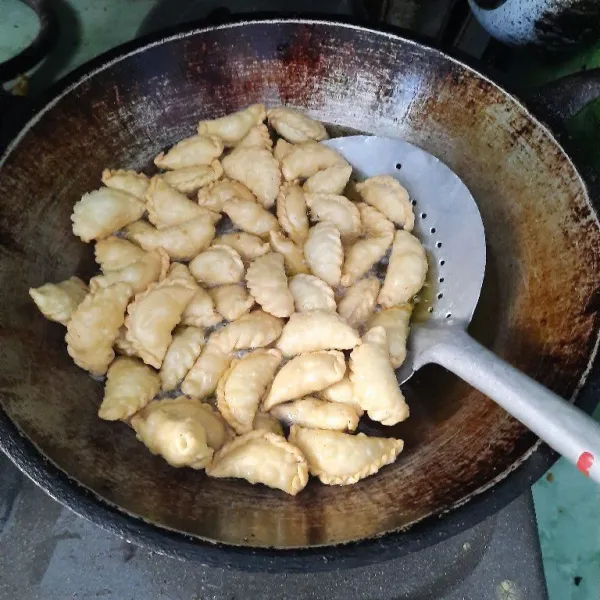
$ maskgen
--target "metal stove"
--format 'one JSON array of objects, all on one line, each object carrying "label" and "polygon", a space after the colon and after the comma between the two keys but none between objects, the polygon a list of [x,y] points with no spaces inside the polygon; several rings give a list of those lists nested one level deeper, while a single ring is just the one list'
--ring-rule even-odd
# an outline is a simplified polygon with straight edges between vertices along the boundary
[{"label": "metal stove", "polygon": [[36,487],[4,458],[0,458],[0,599],[5,600],[67,600],[100,598],[104,600],[298,600],[318,599],[341,600],[542,600],[547,598],[531,496],[527,494],[515,501],[502,511],[474,528],[420,552],[395,560],[367,567],[318,573],[292,574],[249,573],[206,567],[196,562],[184,562],[154,554],[107,533],[61,506]]}]

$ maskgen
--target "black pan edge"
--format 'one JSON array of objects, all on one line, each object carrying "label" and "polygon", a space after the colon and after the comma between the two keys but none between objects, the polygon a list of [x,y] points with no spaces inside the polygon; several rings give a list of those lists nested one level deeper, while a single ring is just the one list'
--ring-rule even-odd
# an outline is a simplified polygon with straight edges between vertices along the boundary
[{"label": "black pan edge", "polygon": [[[183,560],[195,560],[208,566],[249,571],[282,572],[308,572],[352,568],[391,560],[435,544],[475,525],[498,511],[531,487],[557,459],[558,455],[531,434],[531,448],[514,470],[504,471],[490,487],[473,494],[466,502],[441,516],[431,516],[407,530],[391,533],[379,538],[343,545],[290,550],[245,548],[202,542],[194,538],[156,526],[118,510],[75,481],[41,454],[0,408],[0,447],[21,471],[53,498],[76,513],[106,530],[148,550]],[[126,43],[99,56],[78,68],[50,88],[31,104],[30,121],[23,125],[22,132],[41,117],[47,107],[60,100],[61,96],[96,72],[134,52],[143,51],[144,47],[167,42],[174,36],[191,35],[201,30],[215,28],[185,24]],[[345,19],[336,20],[279,18],[274,21],[325,24],[355,28],[377,35],[391,35],[417,45],[428,46],[392,28],[369,28]],[[585,384],[577,395],[577,405],[590,414],[595,409],[600,385],[600,368],[596,360]],[[0,148],[6,148],[0,159],[0,166],[21,137],[19,132],[4,144],[0,141]],[[231,27],[272,21],[258,17],[251,19],[241,19],[220,27]],[[434,48],[436,52],[487,79],[487,76],[468,64]],[[522,105],[518,98],[499,86],[508,97]]]}]

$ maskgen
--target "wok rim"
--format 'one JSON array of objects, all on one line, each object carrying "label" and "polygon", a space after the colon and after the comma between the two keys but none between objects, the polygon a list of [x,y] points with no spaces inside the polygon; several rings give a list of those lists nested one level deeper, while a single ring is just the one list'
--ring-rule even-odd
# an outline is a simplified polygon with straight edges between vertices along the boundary
[{"label": "wok rim", "polygon": [[[358,567],[399,558],[433,545],[476,525],[496,513],[531,487],[560,456],[529,432],[534,443],[516,462],[485,485],[443,512],[431,515],[405,529],[386,533],[381,536],[342,544],[284,549],[229,545],[200,538],[148,522],[113,505],[77,481],[42,453],[8,416],[0,405],[0,448],[23,473],[52,498],[81,517],[130,542],[159,554],[183,560],[197,560],[208,567],[231,568],[244,571],[283,572],[325,571]],[[331,25],[383,36],[426,49],[486,80],[513,102],[552,139],[576,172],[598,224],[597,214],[585,178],[564,145],[561,133],[534,115],[518,97],[471,64],[472,60],[456,57],[404,31],[388,26],[367,26],[346,18],[272,17],[257,15],[251,18],[241,17],[222,24],[187,23],[149,34],[117,46],[81,65],[53,84],[32,102],[23,123],[0,141],[0,170],[12,151],[35,124],[67,94],[113,64],[156,46],[204,32],[253,25],[297,24],[302,25]],[[596,340],[586,368],[570,400],[587,413],[591,413],[596,405],[589,383],[595,373],[600,376],[600,366],[596,358],[600,336],[600,330],[596,325]]]}]

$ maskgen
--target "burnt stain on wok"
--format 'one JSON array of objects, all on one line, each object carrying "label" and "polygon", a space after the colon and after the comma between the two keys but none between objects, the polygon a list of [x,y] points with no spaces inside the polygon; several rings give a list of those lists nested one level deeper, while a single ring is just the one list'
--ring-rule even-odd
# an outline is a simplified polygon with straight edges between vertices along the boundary
[{"label": "burnt stain on wok", "polygon": [[320,43],[327,43],[326,39],[316,40],[312,39],[313,35],[308,27],[300,27],[297,31],[285,45],[283,51],[279,53],[280,62],[280,72],[285,75],[279,80],[279,88],[283,105],[293,99],[295,103],[308,100],[313,88],[313,82],[322,78],[324,74],[323,70],[326,62],[325,54],[320,47]]},{"label": "burnt stain on wok", "polygon": [[[561,388],[565,394],[577,383],[579,376],[577,365],[589,355],[595,343],[595,336],[590,334],[597,327],[597,313],[592,320],[587,313],[582,316],[560,313],[561,297],[552,289],[544,290],[548,278],[538,277],[535,283],[543,300],[537,307],[534,319],[539,318],[543,332],[564,332],[564,337],[558,339],[557,350],[545,350],[551,344],[521,350],[520,368],[536,370],[535,375],[552,386],[555,381],[562,380]],[[494,101],[493,96],[498,95],[487,82],[478,81],[475,85],[467,78],[450,72],[442,94],[432,94],[421,114],[423,119],[429,120],[432,114],[436,115],[449,137],[461,137],[474,147],[482,147],[478,126],[486,120],[489,103]],[[564,282],[562,292],[567,295],[575,288],[584,298],[597,292],[587,274],[598,270],[597,225],[592,221],[589,205],[578,199],[569,205],[570,217],[564,221],[564,213],[556,217],[561,220],[552,225],[562,227],[571,245],[587,244],[594,247],[595,251],[579,259],[569,274],[569,280]],[[528,146],[529,152],[544,154],[544,173],[550,172],[558,181],[562,180],[571,185],[572,174],[565,167],[564,154],[538,135],[534,136],[537,127],[525,114],[511,114],[505,129],[506,137],[496,148],[487,140],[487,146],[498,153],[490,156],[489,172],[495,171],[492,161],[501,162],[504,154],[514,148]],[[548,239],[538,241],[540,206],[528,208],[527,203],[520,203],[519,199],[523,192],[520,183],[507,178],[499,181],[514,204],[514,211],[520,213],[519,228],[523,231],[520,236],[526,255],[516,256],[517,263],[542,264],[552,252]],[[510,228],[506,227],[504,233],[497,211],[490,211],[491,224],[495,232],[492,252],[519,252],[519,246],[514,246]],[[506,316],[510,315],[523,292],[515,287],[507,298],[510,308]],[[526,326],[527,319],[524,315],[517,320],[514,335],[527,338]],[[468,181],[469,165],[464,165],[462,171],[454,169]],[[465,110],[456,110],[455,99],[458,95]],[[479,98],[482,91],[489,96],[483,106]],[[565,331],[566,319],[574,325],[569,331]],[[536,337],[543,335],[537,327],[532,329]],[[588,227],[582,227],[582,221],[587,219]],[[504,286],[511,286],[504,275]],[[490,230],[489,218],[485,227]],[[503,102],[498,98],[498,107]]]},{"label": "burnt stain on wok", "polygon": [[[574,264],[570,279],[580,282],[586,281],[587,277],[580,277],[585,273],[594,272],[598,267],[598,245],[597,226],[592,217],[590,205],[578,199],[568,204],[568,219],[562,213],[554,219],[548,214],[543,214],[545,199],[542,195],[537,206],[519,202],[519,198],[524,193],[521,184],[508,176],[498,181],[512,198],[515,209],[520,215],[520,228],[524,230],[521,239],[526,248],[528,261],[534,264],[537,256],[546,258],[548,251],[548,239],[537,239],[536,232],[540,225],[540,218],[548,219],[555,227],[559,226],[567,238],[566,242],[573,245],[582,243],[591,244],[594,250]],[[505,126],[505,141],[500,138],[496,155],[489,157],[501,164],[504,154],[514,149],[520,153],[524,151],[542,156],[545,173],[551,173],[553,180],[560,182],[576,191],[577,182],[566,167],[564,155],[560,149],[550,144],[538,133],[534,136],[535,124],[526,114],[511,114]],[[486,119],[486,106],[479,106],[479,110],[459,112],[453,111],[452,118],[444,119],[444,127],[453,135],[469,136],[469,130],[477,131],[477,127],[473,127],[473,117],[481,123]],[[431,102],[435,104],[435,113],[444,115],[448,112],[443,102],[453,103],[452,97],[458,93],[464,103],[465,98],[473,100],[473,94],[478,95],[482,88],[489,88],[489,84],[471,86],[466,79],[457,79],[451,75],[450,80],[453,84],[462,81],[463,90],[446,90],[443,96],[432,96]],[[481,146],[474,133],[469,139],[474,147]],[[595,293],[595,285],[588,289],[584,288],[583,295]],[[549,300],[555,303],[558,299],[555,294],[549,294]],[[544,278],[538,278],[537,285],[544,286]],[[496,220],[492,225],[499,229],[501,224]],[[565,281],[565,290],[571,289],[569,283]],[[424,112],[428,113],[433,109],[430,105]],[[496,169],[490,164],[490,172]]]}]

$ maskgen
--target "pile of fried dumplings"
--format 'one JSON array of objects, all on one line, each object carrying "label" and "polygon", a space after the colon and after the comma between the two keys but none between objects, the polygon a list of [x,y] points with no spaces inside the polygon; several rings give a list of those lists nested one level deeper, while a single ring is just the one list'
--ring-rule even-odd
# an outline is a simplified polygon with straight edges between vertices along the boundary
[{"label": "pile of fried dumplings", "polygon": [[323,124],[292,108],[254,104],[234,114],[198,123],[197,134],[182,140],[155,158],[156,174],[152,177],[130,170],[103,170],[101,188],[84,194],[72,211],[73,233],[84,242],[92,243],[100,272],[87,283],[76,277],[30,289],[31,297],[46,318],[66,326],[67,351],[79,367],[104,380],[104,397],[97,413],[101,419],[126,422],[151,453],[162,456],[171,466],[205,470],[208,477],[241,478],[295,495],[307,485],[309,473],[329,485],[351,485],[395,461],[403,447],[403,440],[355,433],[362,415],[389,427],[407,419],[410,411],[394,374],[406,357],[406,344],[414,301],[425,281],[428,265],[424,247],[413,234],[414,216],[409,192],[393,177],[381,174],[361,182],[351,181],[352,167],[340,154],[320,142],[328,137]]}]

